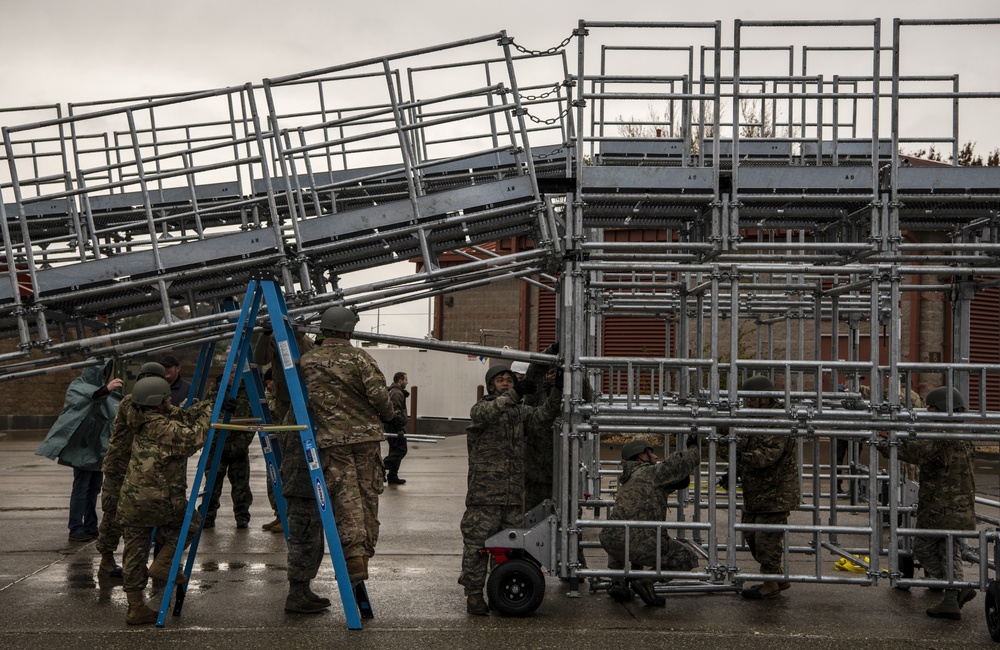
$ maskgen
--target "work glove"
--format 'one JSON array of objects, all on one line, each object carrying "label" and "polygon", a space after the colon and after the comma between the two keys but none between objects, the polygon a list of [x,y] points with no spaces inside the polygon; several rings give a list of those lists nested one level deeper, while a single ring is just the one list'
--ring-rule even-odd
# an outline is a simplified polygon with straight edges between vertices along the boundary
[{"label": "work glove", "polygon": [[515,384],[514,389],[522,398],[535,393],[537,386],[535,382],[529,379],[522,379]]},{"label": "work glove", "polygon": [[564,372],[561,368],[556,370],[554,382],[554,387],[560,392],[562,392],[564,385]]},{"label": "work glove", "polygon": [[545,349],[544,353],[548,354],[557,355],[559,354],[559,343],[560,342],[556,341]]},{"label": "work glove", "polygon": [[237,408],[238,402],[235,398],[231,397],[225,397],[222,403],[222,411],[225,413],[232,414]]},{"label": "work glove", "polygon": [[699,447],[700,443],[699,439],[697,435],[689,434],[687,438],[686,445],[687,448],[692,448]]}]

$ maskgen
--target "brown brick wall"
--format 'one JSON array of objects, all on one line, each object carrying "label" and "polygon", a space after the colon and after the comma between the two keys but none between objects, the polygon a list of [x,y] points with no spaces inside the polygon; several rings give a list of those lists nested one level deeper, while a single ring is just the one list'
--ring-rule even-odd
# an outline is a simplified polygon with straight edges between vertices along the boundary
[{"label": "brown brick wall", "polygon": [[442,337],[446,340],[461,341],[497,347],[509,346],[515,348],[519,346],[520,304],[521,289],[519,280],[505,280],[493,284],[446,295],[441,302]]},{"label": "brown brick wall", "polygon": [[[47,428],[61,412],[66,390],[69,384],[80,373],[77,371],[60,371],[47,374],[8,381],[0,382],[0,429]],[[15,339],[0,340],[0,354],[16,351],[19,341]]]}]

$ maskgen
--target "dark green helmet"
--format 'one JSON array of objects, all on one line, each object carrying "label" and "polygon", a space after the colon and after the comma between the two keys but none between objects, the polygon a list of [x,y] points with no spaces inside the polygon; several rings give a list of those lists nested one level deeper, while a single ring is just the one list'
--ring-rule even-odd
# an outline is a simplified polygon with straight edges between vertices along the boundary
[{"label": "dark green helmet", "polygon": [[487,371],[485,377],[485,384],[488,392],[492,391],[492,383],[495,377],[503,373],[511,373],[510,368],[504,365],[493,365]]},{"label": "dark green helmet", "polygon": [[352,333],[358,320],[358,316],[350,309],[342,306],[329,307],[322,315],[321,320],[321,329],[325,331]]},{"label": "dark green helmet", "polygon": [[964,397],[958,389],[954,388],[948,389],[945,385],[931,390],[926,396],[924,400],[928,407],[933,407],[942,412],[949,412],[947,406],[949,391],[950,390],[953,412],[963,412],[967,409]]},{"label": "dark green helmet", "polygon": [[758,392],[770,391],[774,391],[774,384],[768,377],[760,375],[755,375],[746,379],[741,388],[741,390]]},{"label": "dark green helmet", "polygon": [[634,439],[622,445],[621,454],[622,460],[631,460],[635,457],[642,454],[648,449],[653,449],[653,445],[648,442],[648,441],[640,439]]},{"label": "dark green helmet", "polygon": [[141,379],[147,376],[153,376],[165,378],[165,370],[161,363],[154,362],[146,362],[139,368],[138,379]]},{"label": "dark green helmet", "polygon": [[132,399],[133,403],[141,406],[158,406],[163,403],[166,398],[170,396],[171,392],[170,386],[166,380],[162,377],[150,376],[138,380],[132,390]]}]

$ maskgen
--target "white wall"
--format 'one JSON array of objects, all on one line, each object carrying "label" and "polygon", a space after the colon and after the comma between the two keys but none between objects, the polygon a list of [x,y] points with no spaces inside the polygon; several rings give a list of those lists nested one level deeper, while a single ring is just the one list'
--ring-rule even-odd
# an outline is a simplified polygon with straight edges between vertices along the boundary
[{"label": "white wall", "polygon": [[419,390],[418,417],[468,419],[470,409],[476,400],[478,386],[483,384],[486,371],[490,366],[491,359],[482,360],[477,356],[430,350],[417,350],[408,348],[366,347],[365,351],[373,357],[390,384],[396,371],[407,372],[410,387],[416,386]]}]

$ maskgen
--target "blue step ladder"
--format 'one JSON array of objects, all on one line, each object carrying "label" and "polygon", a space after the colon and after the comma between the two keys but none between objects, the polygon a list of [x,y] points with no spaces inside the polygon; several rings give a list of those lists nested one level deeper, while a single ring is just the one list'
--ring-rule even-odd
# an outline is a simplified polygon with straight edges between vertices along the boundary
[{"label": "blue step ladder", "polygon": [[[285,501],[281,495],[280,466],[280,447],[270,436],[271,431],[295,429],[299,432],[342,602],[349,630],[362,629],[361,618],[374,618],[364,581],[352,588],[330,500],[317,451],[307,391],[299,371],[299,350],[279,283],[274,277],[253,277],[248,286],[227,360],[203,451],[192,483],[188,505],[156,623],[157,627],[164,627],[170,601],[169,595],[176,586],[175,616],[180,616],[188,584],[176,585],[177,577],[203,476],[207,477],[206,486],[198,510],[204,520],[228,429],[238,428],[256,431],[263,450],[271,483],[287,541],[288,531]],[[284,373],[297,426],[288,427],[272,424],[258,370],[252,363],[251,337],[261,304],[266,305],[282,365],[271,370]],[[246,388],[254,418],[262,424],[247,426],[229,425],[230,415],[221,410],[226,397],[235,398],[241,384]],[[184,570],[184,576],[190,576],[201,534],[200,529],[192,540]],[[234,367],[241,369],[237,381],[231,381]]]}]

